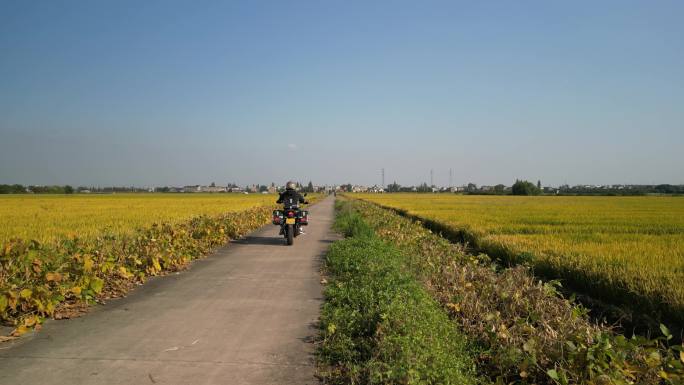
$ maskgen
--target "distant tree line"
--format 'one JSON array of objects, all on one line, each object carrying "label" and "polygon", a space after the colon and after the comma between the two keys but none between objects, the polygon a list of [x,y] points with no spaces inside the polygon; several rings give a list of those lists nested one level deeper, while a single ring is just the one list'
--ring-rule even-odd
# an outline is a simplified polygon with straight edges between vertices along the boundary
[{"label": "distant tree line", "polygon": [[[580,185],[573,186],[565,185],[558,187],[541,187],[541,181],[537,181],[536,185],[526,180],[516,180],[512,187],[507,187],[502,184],[498,184],[494,186],[483,186],[479,187],[473,183],[469,183],[458,191],[464,194],[473,195],[577,195],[634,196],[652,194],[677,195],[684,195],[684,185],[661,184],[657,185],[622,185],[602,186]],[[69,185],[53,185],[47,186],[12,184],[0,184],[0,194],[61,194],[84,193],[137,193],[151,191],[147,188],[119,186],[85,186],[73,187]],[[401,186],[396,181],[386,186],[385,192],[417,192],[421,193],[448,192],[453,191],[447,187],[436,188],[425,183],[415,186]],[[306,185],[296,184],[301,192],[314,192],[315,188],[311,181]],[[167,187],[157,187],[154,192],[177,192],[177,188]],[[352,192],[353,184],[344,184],[340,186],[342,191]],[[257,191],[264,192],[270,189],[265,185],[258,185]],[[237,187],[234,183],[228,186]],[[245,190],[252,189],[248,186]]]},{"label": "distant tree line", "polygon": [[[145,188],[132,186],[128,187],[124,186],[109,186],[105,187],[95,186],[80,186],[75,188],[69,185],[57,185],[43,186],[31,185],[27,186],[19,184],[0,184],[0,194],[61,194],[84,193],[139,193],[152,191],[148,188]],[[307,185],[297,184],[298,189],[303,192],[307,192],[312,193],[317,191],[311,180]],[[268,192],[270,186],[266,185],[245,186],[244,191],[255,190],[259,192]],[[178,188],[164,186],[155,188],[153,192],[168,193],[177,192]],[[235,188],[239,188],[237,184],[229,183],[227,187],[228,191]],[[216,183],[211,183],[210,187],[215,187]],[[275,184],[271,182],[271,187],[276,188]]]},{"label": "distant tree line", "polygon": [[312,182],[313,181],[309,181],[308,185],[303,187],[301,189],[302,192],[312,193],[315,192],[315,188]]},{"label": "distant tree line", "polygon": [[606,195],[610,196],[619,195],[624,195],[628,196],[633,195],[661,194],[678,195],[684,194],[684,185],[679,185],[662,184],[658,185],[634,185],[612,186],[609,187],[605,186],[600,187],[596,186],[584,186],[580,185],[576,186],[570,186],[566,185],[560,186],[557,190],[557,195]]},{"label": "distant tree line", "polygon": [[389,185],[388,185],[385,191],[392,193],[393,192],[416,192],[423,193],[434,192],[433,187],[429,186],[427,183],[423,183],[417,186],[402,186],[395,182]]},{"label": "distant tree line", "polygon": [[0,194],[16,194],[27,193],[26,189],[27,188],[22,185],[18,184],[11,185],[4,184],[0,185]]},{"label": "distant tree line", "polygon": [[470,195],[584,195],[607,196],[635,196],[652,194],[675,195],[684,195],[684,185],[673,185],[669,184],[651,185],[614,185],[610,186],[606,185],[601,186],[579,185],[574,186],[564,185],[557,187],[542,187],[539,180],[536,185],[531,182],[524,180],[517,180],[510,189],[501,184],[489,188],[479,187],[472,183],[468,184],[463,193]]},{"label": "distant tree line", "polygon": [[[390,193],[403,192],[439,192],[443,193],[450,192],[456,192],[468,195],[591,195],[614,196],[634,196],[652,194],[675,195],[684,195],[684,185],[661,184],[657,185],[604,185],[600,186],[582,185],[573,186],[565,185],[558,187],[542,187],[541,182],[534,183],[524,180],[518,180],[510,187],[500,184],[493,186],[481,186],[471,183],[457,189],[444,188],[434,189],[425,183],[417,186],[403,186],[395,182],[387,185],[385,191]],[[342,185],[342,190],[348,191],[346,185]]]},{"label": "distant tree line", "polygon": [[11,185],[3,184],[0,187],[0,194],[23,194],[27,193],[42,194],[73,194],[75,190],[72,186],[68,185],[60,186],[61,185],[41,186],[25,186],[18,184]]},{"label": "distant tree line", "polygon": [[146,192],[148,189],[135,187],[94,187],[80,186],[76,188],[69,185],[50,185],[46,186],[32,185],[25,186],[20,184],[15,184],[11,185],[7,184],[0,184],[0,194],[25,194],[29,193],[38,194],[72,194],[78,192],[109,193],[120,192]]}]

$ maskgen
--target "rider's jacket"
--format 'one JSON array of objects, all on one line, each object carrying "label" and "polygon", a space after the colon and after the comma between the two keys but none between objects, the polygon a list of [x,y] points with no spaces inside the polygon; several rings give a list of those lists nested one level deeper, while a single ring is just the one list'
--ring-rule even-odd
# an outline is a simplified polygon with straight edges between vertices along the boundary
[{"label": "rider's jacket", "polygon": [[293,208],[297,208],[300,203],[305,203],[304,197],[295,190],[287,190],[279,194],[279,198],[275,203],[282,203],[286,209]]}]

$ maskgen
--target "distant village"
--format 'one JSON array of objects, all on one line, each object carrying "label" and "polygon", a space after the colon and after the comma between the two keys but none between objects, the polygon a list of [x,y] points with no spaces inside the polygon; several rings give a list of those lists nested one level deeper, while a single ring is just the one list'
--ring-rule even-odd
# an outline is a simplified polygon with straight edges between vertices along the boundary
[{"label": "distant village", "polygon": [[[181,187],[161,187],[149,188],[148,192],[188,193],[249,193],[275,194],[284,190],[284,186],[276,186],[274,182],[269,185],[262,185],[254,184],[241,187],[234,183],[230,183],[225,186],[216,185],[214,182],[209,185],[189,185]],[[306,192],[323,192],[332,191],[335,187],[321,186],[315,186],[310,181],[308,185],[297,184],[298,190]]]}]

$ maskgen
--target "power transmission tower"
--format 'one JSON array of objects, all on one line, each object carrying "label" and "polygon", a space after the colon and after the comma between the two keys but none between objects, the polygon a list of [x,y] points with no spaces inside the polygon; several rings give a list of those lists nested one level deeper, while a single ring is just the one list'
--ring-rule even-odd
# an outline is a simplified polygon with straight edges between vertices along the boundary
[{"label": "power transmission tower", "polygon": [[433,187],[434,187],[433,179],[434,175],[434,171],[432,168],[430,171],[430,182],[431,180],[430,186]]},{"label": "power transmission tower", "polygon": [[453,171],[450,167],[449,174],[449,188],[451,189],[453,186]]},{"label": "power transmission tower", "polygon": [[382,182],[382,183],[381,187],[384,188],[385,186],[385,170],[383,167],[381,170]]}]

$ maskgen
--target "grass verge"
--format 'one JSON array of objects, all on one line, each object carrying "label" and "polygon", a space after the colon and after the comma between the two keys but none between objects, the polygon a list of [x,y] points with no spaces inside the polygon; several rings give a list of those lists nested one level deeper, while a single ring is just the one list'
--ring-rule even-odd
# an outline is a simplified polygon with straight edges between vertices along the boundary
[{"label": "grass verge", "polygon": [[335,225],[349,238],[333,244],[326,258],[326,268],[330,281],[325,290],[326,301],[322,309],[321,320],[322,342],[318,351],[320,362],[326,368],[321,372],[327,383],[342,384],[480,384],[474,373],[473,351],[469,348],[466,340],[439,305],[405,269],[403,253],[376,238],[371,228],[355,212],[347,211],[339,214]]}]

